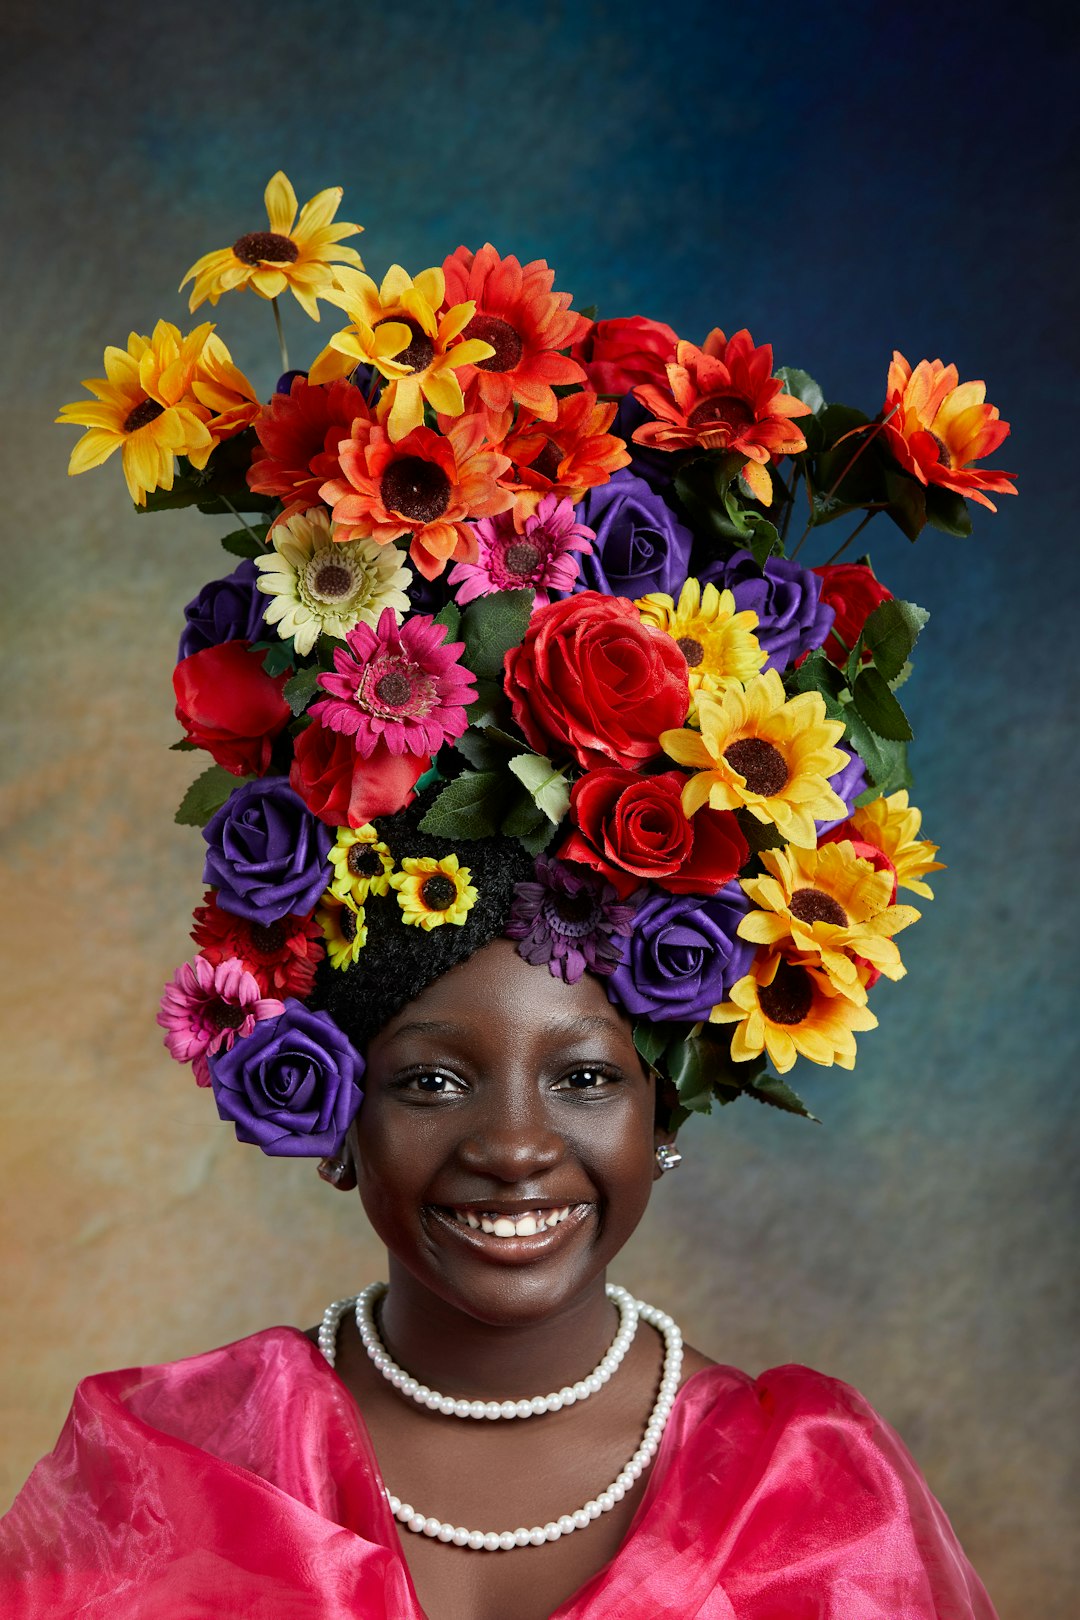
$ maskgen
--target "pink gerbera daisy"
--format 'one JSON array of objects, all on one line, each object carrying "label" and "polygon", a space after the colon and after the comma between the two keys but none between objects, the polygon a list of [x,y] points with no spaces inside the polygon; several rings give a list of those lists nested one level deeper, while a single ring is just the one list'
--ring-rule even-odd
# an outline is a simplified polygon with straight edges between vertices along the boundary
[{"label": "pink gerbera daisy", "polygon": [[353,736],[358,753],[368,759],[382,739],[391,754],[433,755],[444,742],[459,737],[467,728],[466,706],[476,697],[473,675],[458,662],[465,643],[444,644],[447,630],[429,615],[412,615],[399,628],[393,608],[382,611],[376,630],[362,623],[346,635],[347,648],[334,648],[335,672],[319,676],[320,685],[332,695],[312,705],[309,711],[326,729]]},{"label": "pink gerbera daisy", "polygon": [[569,594],[580,571],[575,553],[591,554],[595,532],[576,521],[574,503],[551,492],[542,499],[535,513],[524,517],[520,509],[481,520],[475,526],[479,553],[477,563],[459,562],[448,576],[448,584],[459,587],[455,598],[460,605],[497,591],[531,587],[535,588],[535,606],[547,606],[551,589]]},{"label": "pink gerbera daisy", "polygon": [[232,1047],[236,1038],[250,1034],[257,1020],[279,1016],[285,1009],[282,1001],[262,996],[258,982],[238,958],[229,958],[215,965],[201,955],[180,967],[165,988],[156,1021],[166,1030],[165,1043],[171,1055],[179,1062],[192,1061],[196,1082],[204,1087],[210,1084],[209,1055]]}]

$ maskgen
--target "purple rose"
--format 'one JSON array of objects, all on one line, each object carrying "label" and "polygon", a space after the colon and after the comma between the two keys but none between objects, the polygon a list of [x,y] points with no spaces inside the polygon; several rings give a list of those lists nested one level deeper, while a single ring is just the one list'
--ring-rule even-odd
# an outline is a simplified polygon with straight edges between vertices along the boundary
[{"label": "purple rose", "polygon": [[364,1095],[357,1083],[364,1073],[364,1060],[327,1013],[310,1009],[294,998],[287,998],[281,1015],[259,1021],[250,1035],[210,1058],[211,1083],[221,1119],[234,1121],[237,1138],[275,1156],[329,1156],[337,1154]]},{"label": "purple rose", "polygon": [[696,1021],[707,1018],[712,1007],[725,999],[732,985],[748,971],[755,947],[737,936],[738,925],[751,907],[739,884],[733,880],[710,899],[695,895],[673,895],[654,891],[637,912],[625,961],[613,969],[608,994],[633,1016],[643,1016],[660,1021],[685,1020]]},{"label": "purple rose", "polygon": [[818,575],[789,559],[769,558],[764,565],[764,574],[748,550],[739,550],[725,562],[713,562],[699,572],[700,583],[713,583],[719,589],[731,589],[738,610],[752,609],[760,620],[754,634],[769,656],[762,672],[773,669],[783,672],[802,653],[823,645],[833,624],[835,610],[820,601],[822,581]]},{"label": "purple rose", "polygon": [[327,859],[335,831],[315,818],[283,777],[264,777],[238,787],[202,830],[208,849],[202,880],[217,889],[217,904],[225,910],[266,927],[289,914],[306,915],[313,909],[332,878]]},{"label": "purple rose", "polygon": [[577,509],[577,519],[595,532],[592,554],[582,556],[575,591],[590,590],[633,599],[656,591],[677,596],[688,574],[692,535],[656,492],[642,479],[620,469],[605,485],[590,489]]},{"label": "purple rose", "polygon": [[178,662],[195,653],[231,640],[257,641],[265,635],[263,614],[268,598],[257,589],[258,572],[252,559],[243,559],[229,576],[208,582],[184,609],[186,624],[179,641]]},{"label": "purple rose", "polygon": [[859,755],[846,744],[836,744],[839,749],[848,754],[848,763],[828,779],[830,788],[845,802],[845,815],[834,819],[816,823],[818,838],[837,827],[853,813],[855,801],[868,784],[865,766]]}]

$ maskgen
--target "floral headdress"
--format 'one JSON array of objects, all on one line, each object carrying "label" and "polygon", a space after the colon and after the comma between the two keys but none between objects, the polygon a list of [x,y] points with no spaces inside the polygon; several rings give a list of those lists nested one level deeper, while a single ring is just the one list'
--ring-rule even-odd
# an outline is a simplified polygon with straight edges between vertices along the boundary
[{"label": "floral headdress", "polygon": [[[329,1012],[319,985],[364,973],[370,926],[391,916],[420,955],[485,904],[484,840],[512,840],[525,874],[508,888],[497,926],[528,960],[571,982],[591,971],[633,1020],[638,1051],[666,1079],[674,1122],[742,1095],[807,1115],[786,1077],[798,1057],[851,1069],[877,981],[905,973],[895,937],[921,915],[897,891],[932,898],[926,877],[941,866],[908,797],[908,724],[898,694],[927,613],[893,597],[865,559],[838,561],[879,512],[914,540],[926,525],[956,536],[971,531],[967,502],[1015,491],[1008,474],[978,465],[1009,433],[979,382],[961,383],[955,367],[893,354],[877,416],[830,402],[806,371],[774,366],[771,346],[714,328],[699,347],[656,320],[578,314],[547,263],[463,247],[414,278],[394,264],[377,285],[343,240],[361,228],[335,221],[341,190],[323,190],[302,209],[281,172],[266,187],[268,224],[194,264],[190,310],[245,286],[273,304],[285,373],[264,402],[208,322],[185,335],[168,321],[105,352],[105,377],[85,382],[94,399],[64,406],[59,420],[84,426],[69,469],[81,473],[118,451],[137,511],[189,506],[230,523],[221,544],[239,562],[187,605],[174,681],[181,742],[213,758],[187,791],[176,820],[203,829],[207,892],[194,917],[195,956],[167,986],[159,1015],[170,1051],[213,1088],[220,1113],[268,1153],[323,1154],[337,1150],[361,1100],[362,1056]],[[315,321],[321,299],[345,317],[306,372],[289,369],[277,300],[287,290]],[[803,544],[844,519],[849,532],[825,563],[809,567]],[[415,800],[421,812],[411,853],[383,834]]]}]

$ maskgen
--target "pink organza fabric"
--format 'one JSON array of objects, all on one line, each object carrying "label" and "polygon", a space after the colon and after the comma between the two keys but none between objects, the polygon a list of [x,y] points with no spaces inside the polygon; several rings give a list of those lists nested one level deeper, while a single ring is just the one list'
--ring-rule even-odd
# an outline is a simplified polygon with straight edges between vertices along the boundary
[{"label": "pink organza fabric", "polygon": [[[316,1620],[422,1620],[369,1438],[353,1402],[313,1345],[294,1328],[273,1328],[218,1350],[173,1364],[103,1374],[83,1380],[55,1450],[38,1465],[0,1527],[0,1614],[7,1620]],[[555,1620],[996,1620],[990,1601],[903,1444],[852,1388],[802,1367],[788,1365],[754,1378],[724,1366],[700,1371],[680,1391],[639,1512],[617,1557],[560,1607]]]}]

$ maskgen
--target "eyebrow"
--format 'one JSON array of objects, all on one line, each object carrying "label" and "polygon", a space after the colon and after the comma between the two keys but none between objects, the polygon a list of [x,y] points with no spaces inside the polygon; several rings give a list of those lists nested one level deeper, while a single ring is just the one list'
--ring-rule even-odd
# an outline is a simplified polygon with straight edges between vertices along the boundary
[{"label": "eyebrow", "polygon": [[[597,1014],[557,1021],[549,1027],[552,1033],[558,1036],[571,1036],[600,1031],[623,1033],[622,1025],[615,1017]],[[387,1039],[393,1042],[406,1035],[421,1034],[431,1034],[445,1036],[461,1036],[470,1033],[464,1027],[449,1021],[433,1020],[412,1020],[395,1030]]]}]

